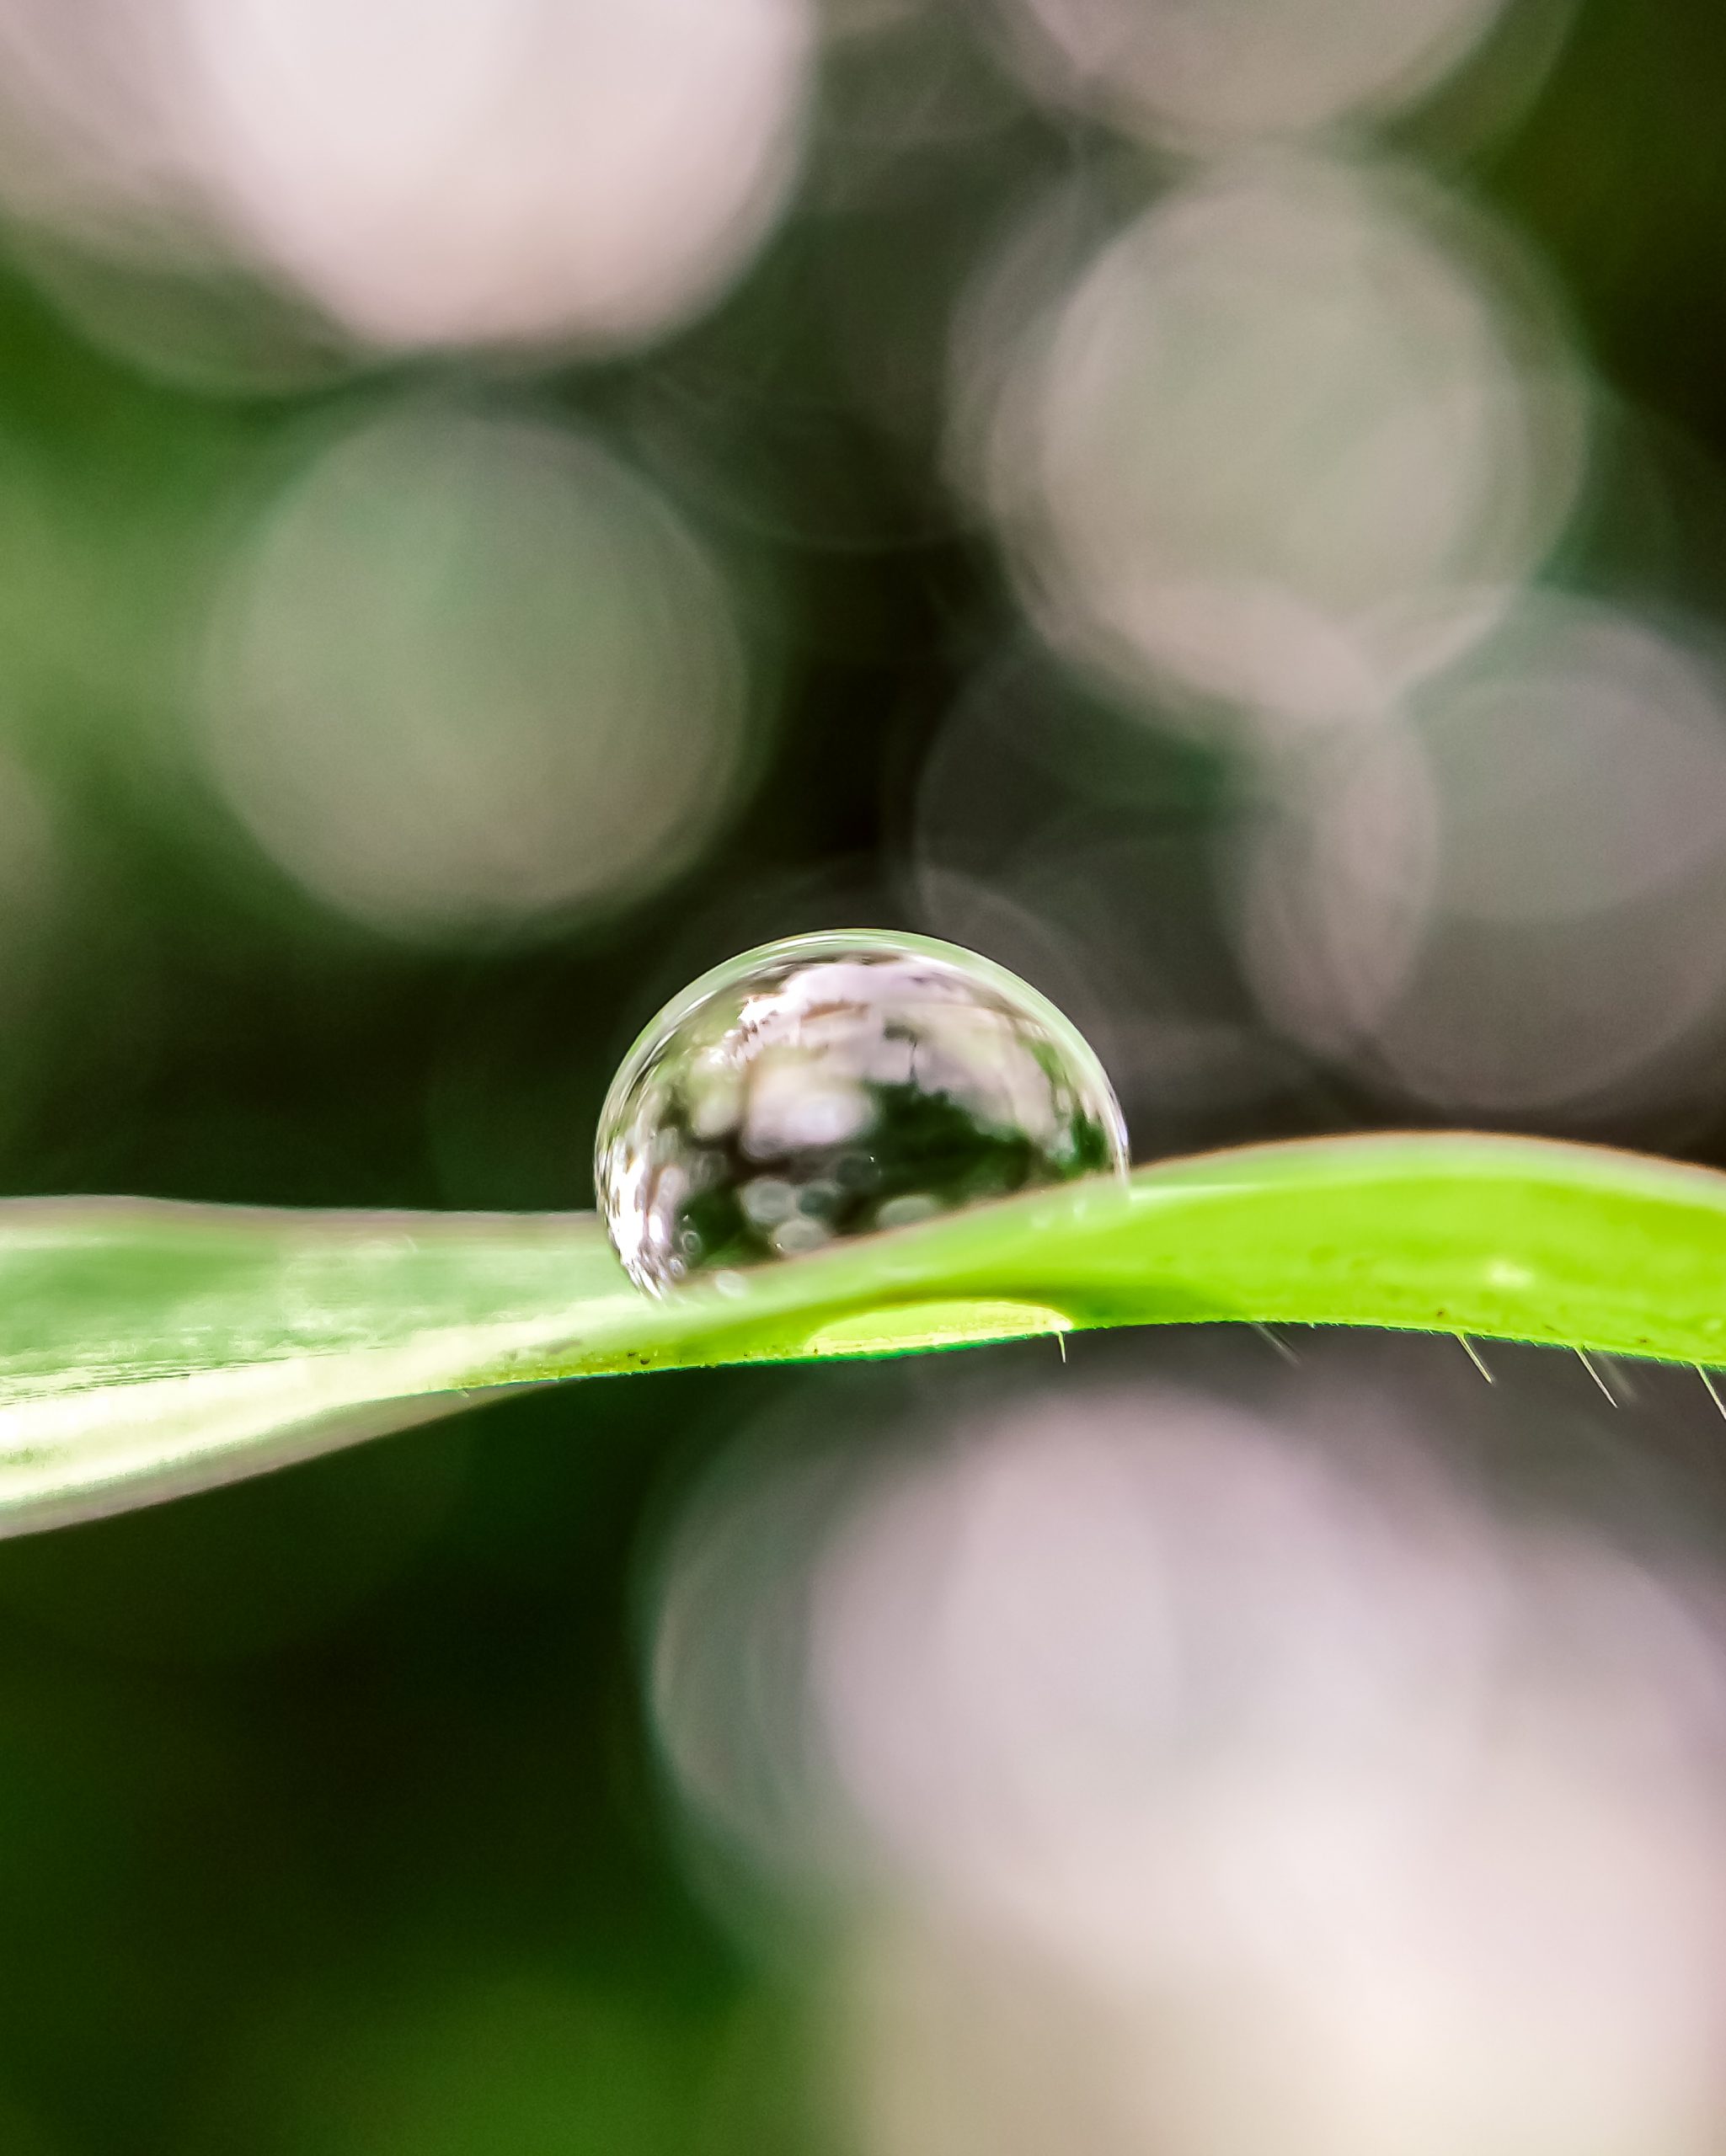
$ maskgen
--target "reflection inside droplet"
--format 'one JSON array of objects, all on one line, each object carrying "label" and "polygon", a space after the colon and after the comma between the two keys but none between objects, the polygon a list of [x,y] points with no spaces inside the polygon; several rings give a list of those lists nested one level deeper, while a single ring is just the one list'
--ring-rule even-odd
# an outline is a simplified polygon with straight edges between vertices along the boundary
[{"label": "reflection inside droplet", "polygon": [[809,1254],[846,1236],[902,1227],[981,1201],[1125,1166],[1125,1129],[1109,1082],[1089,1045],[1055,1007],[1011,974],[957,947],[915,937],[851,931],[791,938],[749,953],[699,979],[662,1011],[625,1059],[601,1115],[595,1163],[599,1202],[615,1249],[633,1280],[655,1294],[690,1277]]}]

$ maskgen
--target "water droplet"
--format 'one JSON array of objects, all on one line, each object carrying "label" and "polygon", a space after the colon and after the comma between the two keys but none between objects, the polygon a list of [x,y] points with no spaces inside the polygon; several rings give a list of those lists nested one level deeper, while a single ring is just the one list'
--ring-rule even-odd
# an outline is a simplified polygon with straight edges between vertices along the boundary
[{"label": "water droplet", "polygon": [[703,976],[665,1007],[626,1056],[602,1111],[595,1161],[599,1203],[615,1250],[633,1280],[656,1294],[692,1278],[811,1253],[850,1236],[903,1227],[976,1203],[1126,1166],[1125,1128],[1109,1081],[1090,1046],[1055,1007],[1007,971],[958,947],[912,936],[861,931],[799,937],[756,949]]}]

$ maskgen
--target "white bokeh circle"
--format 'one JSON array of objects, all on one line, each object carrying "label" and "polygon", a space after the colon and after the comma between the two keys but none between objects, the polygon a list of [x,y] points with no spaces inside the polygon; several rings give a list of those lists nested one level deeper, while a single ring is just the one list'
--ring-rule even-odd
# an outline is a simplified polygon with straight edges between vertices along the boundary
[{"label": "white bokeh circle", "polygon": [[238,555],[211,647],[206,738],[212,775],[228,804],[280,867],[326,903],[378,928],[431,937],[506,932],[627,902],[676,875],[731,808],[746,768],[751,735],[745,662],[722,575],[703,545],[656,494],[592,439],[553,424],[432,402],[409,402],[323,444]]}]

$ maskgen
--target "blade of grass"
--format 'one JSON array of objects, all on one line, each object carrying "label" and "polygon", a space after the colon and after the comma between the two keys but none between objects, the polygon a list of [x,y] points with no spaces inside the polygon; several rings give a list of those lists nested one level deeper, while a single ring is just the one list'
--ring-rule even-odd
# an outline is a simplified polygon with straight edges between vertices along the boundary
[{"label": "blade of grass", "polygon": [[905,1352],[1086,1326],[1210,1321],[1358,1325],[1499,1337],[1704,1364],[1726,1363],[1726,1177],[1632,1155],[1552,1142],[1448,1134],[1357,1137],[1240,1149],[1032,1195],[861,1241],[655,1304],[626,1283],[592,1215],[342,1214],[202,1208],[115,1199],[12,1201],[0,1214],[0,1533],[52,1524],[201,1486],[443,1413],[495,1388],[574,1376],[760,1359]]}]

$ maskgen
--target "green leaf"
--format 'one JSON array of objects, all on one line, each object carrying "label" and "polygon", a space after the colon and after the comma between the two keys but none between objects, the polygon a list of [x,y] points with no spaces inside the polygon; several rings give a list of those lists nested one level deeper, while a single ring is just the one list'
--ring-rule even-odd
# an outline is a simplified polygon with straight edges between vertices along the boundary
[{"label": "green leaf", "polygon": [[1062,1187],[860,1241],[655,1303],[623,1278],[593,1216],[292,1213],[103,1198],[0,1203],[0,1532],[48,1525],[203,1486],[449,1412],[496,1388],[568,1377],[748,1360],[904,1352],[1089,1326],[1227,1320],[1368,1326],[1501,1337],[1705,1364],[1726,1363],[1726,1176],[1600,1148],[1466,1134],[1360,1136],[1244,1149]]}]

